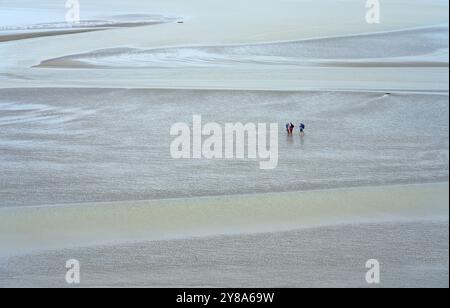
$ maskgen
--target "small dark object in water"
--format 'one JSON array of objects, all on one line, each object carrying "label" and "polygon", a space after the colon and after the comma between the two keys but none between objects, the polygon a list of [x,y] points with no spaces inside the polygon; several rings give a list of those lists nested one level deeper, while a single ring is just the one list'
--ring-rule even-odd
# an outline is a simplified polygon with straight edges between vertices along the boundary
[{"label": "small dark object in water", "polygon": [[176,23],[181,24],[185,23],[183,22],[185,21],[179,21]]}]

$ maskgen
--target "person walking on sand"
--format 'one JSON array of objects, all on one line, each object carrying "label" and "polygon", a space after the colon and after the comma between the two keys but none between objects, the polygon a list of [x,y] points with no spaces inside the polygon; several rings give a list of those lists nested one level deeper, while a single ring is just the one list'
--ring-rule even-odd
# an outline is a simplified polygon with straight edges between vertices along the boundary
[{"label": "person walking on sand", "polygon": [[293,123],[291,122],[289,125],[289,134],[292,135],[293,135],[293,132],[295,127]]},{"label": "person walking on sand", "polygon": [[300,136],[302,136],[302,138],[305,134],[305,125],[304,123],[300,123],[299,128],[300,132]]}]

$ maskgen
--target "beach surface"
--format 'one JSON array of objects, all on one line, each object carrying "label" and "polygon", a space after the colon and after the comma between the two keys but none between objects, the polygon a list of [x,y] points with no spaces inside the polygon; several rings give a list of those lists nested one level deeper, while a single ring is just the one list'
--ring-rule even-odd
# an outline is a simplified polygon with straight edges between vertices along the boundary
[{"label": "beach surface", "polygon": [[[65,261],[76,258],[82,265],[82,286],[193,287],[370,287],[365,280],[367,259],[378,259],[382,265],[381,287],[448,287],[449,75],[448,0],[395,0],[382,2],[381,24],[367,24],[365,1],[297,0],[276,1],[272,0],[129,1],[113,4],[106,0],[82,1],[81,22],[76,25],[65,22],[66,9],[61,1],[0,0],[0,287],[64,287]],[[256,160],[174,160],[170,154],[170,126],[177,122],[191,123],[193,115],[202,115],[204,123],[279,123],[279,162],[276,170],[260,170]],[[303,121],[307,125],[305,137],[284,135],[283,126],[288,121]]]},{"label": "beach surface", "polygon": [[78,259],[83,267],[83,287],[122,287],[126,286],[147,287],[367,287],[365,261],[374,258],[382,262],[382,287],[448,287],[448,183],[436,184],[381,187],[221,197],[93,204],[85,204],[45,207],[21,207],[0,209],[0,242],[2,246],[0,269],[0,286],[66,287],[61,270],[67,259]]},{"label": "beach surface", "polygon": [[448,183],[431,184],[326,190],[300,192],[176,199],[103,203],[89,203],[65,205],[2,208],[0,213],[2,253],[6,255],[17,251],[28,252],[61,248],[80,247],[105,243],[111,244],[130,241],[160,240],[232,234],[275,232],[322,226],[390,222],[415,221],[446,221],[448,214]]}]

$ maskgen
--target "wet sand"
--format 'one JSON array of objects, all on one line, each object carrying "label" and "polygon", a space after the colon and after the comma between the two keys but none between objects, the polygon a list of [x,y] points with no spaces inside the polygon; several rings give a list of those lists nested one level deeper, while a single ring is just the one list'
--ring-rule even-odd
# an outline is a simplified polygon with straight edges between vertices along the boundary
[{"label": "wet sand", "polygon": [[[321,91],[356,91],[448,93],[448,27],[443,25],[359,35],[350,35],[318,39],[308,39],[289,42],[231,45],[153,48],[143,48],[120,46],[112,48],[90,49],[80,53],[67,54],[53,58],[49,56],[32,63],[26,68],[12,68],[8,66],[8,59],[14,58],[14,53],[8,53],[5,57],[3,74],[0,73],[0,88],[38,87],[43,88],[61,87],[70,88],[93,88],[199,89],[302,91],[316,90]],[[26,76],[26,78],[10,78],[10,76]],[[168,26],[168,24],[154,27]]]},{"label": "wet sand", "polygon": [[[20,206],[139,200],[306,190],[399,184],[431,183],[448,181],[448,94],[422,94],[362,92],[319,92],[170,90],[128,89],[80,89],[28,88],[28,89],[0,89],[0,167],[3,171],[0,177],[2,206]],[[202,114],[204,124],[211,121],[219,123],[279,123],[279,163],[276,169],[269,172],[260,171],[258,160],[177,160],[170,156],[170,123],[182,122],[191,123],[193,114]],[[307,135],[302,139],[298,135],[288,138],[282,128],[286,119],[307,120]]]},{"label": "wet sand", "polygon": [[6,35],[0,35],[0,42],[18,41],[16,40],[30,39],[44,37],[58,36],[89,32],[102,30],[100,29],[87,29],[83,30],[79,30],[57,31],[49,31],[34,33],[21,33]]},{"label": "wet sand", "polygon": [[[449,177],[448,68],[448,0],[393,0],[383,4],[383,22],[378,25],[367,24],[361,0],[283,1],[273,10],[273,0],[216,0],[212,6],[207,0],[167,0],[114,2],[94,0],[83,5],[84,24],[113,17],[124,26],[112,26],[102,30],[73,33],[53,31],[63,20],[60,0],[19,0],[0,4],[0,28],[6,21],[35,34],[8,37],[5,31],[0,37],[0,234],[0,287],[30,287],[64,286],[65,260],[76,257],[82,264],[82,286],[121,286],[366,287],[364,266],[367,259],[377,258],[382,264],[382,287],[448,287],[448,181]],[[170,159],[170,123],[191,121],[194,114],[203,114],[205,122],[262,122],[283,124],[287,121],[306,121],[306,138],[279,136],[280,162],[276,171],[262,172],[253,160],[215,161]],[[130,20],[166,20],[171,22],[135,26]]]},{"label": "wet sand", "polygon": [[26,207],[0,208],[0,254],[4,256],[36,251],[101,245],[105,243],[116,244],[133,241],[176,239],[185,239],[226,234],[238,234],[276,232],[321,226],[390,222],[448,220],[448,183],[418,185],[373,187],[299,192],[174,199],[160,200],[89,203],[65,205]]},{"label": "wet sand", "polygon": [[[429,222],[360,224],[314,228],[294,231],[199,238],[184,240],[158,241],[51,251],[11,258],[0,263],[0,287],[68,287],[64,280],[64,264],[69,259],[75,258],[81,262],[81,287],[187,287],[289,287],[319,287],[345,287],[366,288],[370,287],[393,288],[407,288],[427,287],[448,288],[449,222]],[[381,266],[381,285],[368,285],[365,280],[367,260],[377,258]]]},{"label": "wet sand", "polygon": [[299,68],[312,66],[372,67],[448,67],[448,26],[435,26],[371,34],[354,35],[287,42],[226,46],[175,47],[156,49],[130,48],[113,48],[90,51],[86,53],[75,54],[58,58],[45,60],[35,67],[48,68],[72,68],[132,69],[167,68],[176,69],[201,67],[216,68],[225,68],[232,67],[237,70],[271,67],[272,69],[287,68],[294,66]]},{"label": "wet sand", "polygon": [[50,23],[49,28],[39,31],[28,29],[30,30],[18,30],[0,31],[0,43],[3,42],[17,41],[21,40],[47,37],[60,36],[64,36],[68,35],[92,32],[112,29],[117,28],[127,28],[149,26],[154,25],[163,24],[170,21],[150,22],[144,22],[146,21],[138,22],[104,22],[98,21],[99,25],[95,26],[86,25],[68,24],[67,23],[66,28],[70,27],[72,29],[59,29],[56,27],[52,28]]}]

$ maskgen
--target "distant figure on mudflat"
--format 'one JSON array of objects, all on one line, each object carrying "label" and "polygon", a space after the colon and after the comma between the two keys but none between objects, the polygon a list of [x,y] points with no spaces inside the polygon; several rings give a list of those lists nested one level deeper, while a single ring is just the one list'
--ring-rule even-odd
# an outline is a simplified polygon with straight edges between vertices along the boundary
[{"label": "distant figure on mudflat", "polygon": [[301,136],[303,137],[305,134],[305,125],[304,123],[300,123],[299,127],[300,135]]},{"label": "distant figure on mudflat", "polygon": [[289,125],[289,134],[292,135],[293,135],[293,132],[295,127],[293,123],[291,122]]}]

